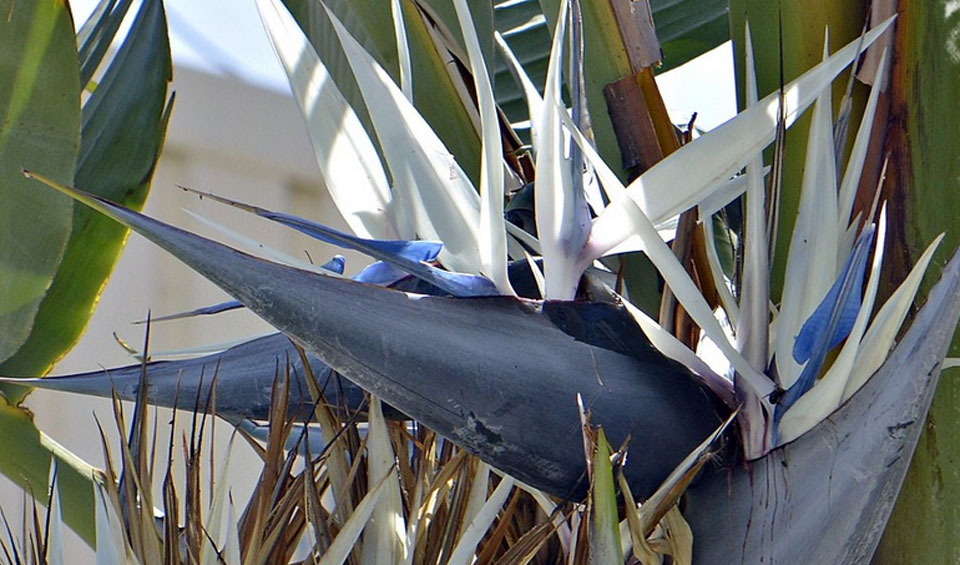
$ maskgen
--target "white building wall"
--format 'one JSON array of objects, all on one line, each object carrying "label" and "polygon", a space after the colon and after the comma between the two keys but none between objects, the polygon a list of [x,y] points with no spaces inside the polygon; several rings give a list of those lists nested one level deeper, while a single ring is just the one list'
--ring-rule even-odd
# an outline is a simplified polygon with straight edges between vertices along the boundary
[{"label": "white building wall", "polygon": [[[157,170],[145,212],[153,217],[223,240],[219,236],[181,211],[184,207],[301,258],[306,250],[318,264],[341,251],[252,215],[196,197],[176,187],[183,185],[314,219],[341,229],[347,228],[324,191],[303,122],[291,96],[255,88],[238,80],[177,68],[175,80],[176,101],[165,148]],[[136,362],[114,342],[113,332],[136,348],[142,347],[144,328],[130,323],[145,318],[149,309],[156,316],[214,304],[230,297],[154,245],[132,234],[81,341],[53,371],[55,375],[130,364]],[[35,414],[38,427],[64,446],[97,466],[104,464],[94,414],[107,429],[113,431],[111,402],[35,390],[25,403]],[[151,331],[150,351],[165,351],[239,339],[273,331],[253,314],[244,311],[197,319],[155,324]],[[241,506],[260,469],[254,452],[238,437],[229,465],[237,504]],[[0,479],[0,504],[8,516],[18,516],[22,498],[20,490],[4,477]],[[93,553],[71,533],[70,563],[92,563]],[[216,432],[217,462],[222,462],[232,430],[221,421]],[[165,447],[170,412],[160,410],[158,444]],[[182,434],[189,430],[190,418],[185,412],[178,417],[178,458],[182,453]],[[359,256],[346,253],[348,272],[355,272],[367,263]],[[182,463],[178,462],[174,468],[182,479]],[[162,478],[163,468],[155,472]]]}]

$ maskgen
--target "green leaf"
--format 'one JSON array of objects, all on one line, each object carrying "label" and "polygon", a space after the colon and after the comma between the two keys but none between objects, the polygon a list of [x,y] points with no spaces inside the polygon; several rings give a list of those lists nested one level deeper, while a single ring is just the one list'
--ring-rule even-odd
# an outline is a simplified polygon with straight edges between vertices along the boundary
[{"label": "green leaf", "polygon": [[662,66],[656,69],[660,72],[672,69],[716,47],[730,39],[730,31],[728,19],[728,0],[651,0],[650,2],[657,33],[663,55]]},{"label": "green leaf", "polygon": [[591,518],[590,563],[599,565],[604,564],[622,563],[624,559],[621,548],[617,500],[613,471],[610,459],[611,449],[602,428],[598,428],[593,460],[593,482],[591,496],[592,507]]},{"label": "green leaf", "polygon": [[[727,0],[652,0],[650,4],[658,37],[663,55],[662,65],[656,71],[661,72],[677,67],[727,41],[730,37],[728,18]],[[546,13],[552,23],[556,12],[557,1],[520,0],[496,3],[494,17],[495,27],[506,39],[527,72],[537,85],[543,85],[549,56],[549,31],[541,11],[541,3],[553,9]],[[511,79],[508,67],[499,61],[496,67],[496,90],[498,102],[511,121],[525,120],[528,116],[521,91]],[[588,40],[587,51],[603,47],[594,39]],[[609,121],[602,112],[595,119]]]},{"label": "green leaf", "polygon": [[0,457],[0,472],[28,493],[32,493],[42,503],[47,503],[49,470],[52,463],[56,462],[61,511],[66,524],[88,543],[92,543],[95,535],[92,513],[94,502],[92,485],[98,471],[66,450],[36,428],[29,412],[23,409],[11,406],[0,398],[0,436],[3,440],[4,457]]},{"label": "green leaf", "polygon": [[22,166],[41,170],[57,180],[72,179],[79,143],[80,120],[78,67],[72,18],[65,2],[0,0],[0,82],[0,203],[0,241],[5,242],[0,248],[0,361],[8,359],[27,339],[39,307],[53,279],[70,233],[73,206],[68,200],[38,189],[19,173]]},{"label": "green leaf", "polygon": [[[163,141],[169,113],[166,90],[171,76],[171,64],[163,6],[159,0],[151,0],[143,4],[127,38],[95,91],[83,107],[80,151],[74,179],[75,184],[131,208],[140,209],[147,195],[152,175]],[[0,374],[11,376],[33,376],[46,373],[57,359],[75,344],[85,327],[107,278],[112,270],[126,239],[127,230],[83,206],[72,210],[72,231],[55,277],[41,303],[28,338],[21,348],[0,366]],[[19,210],[15,205],[4,209]]]}]

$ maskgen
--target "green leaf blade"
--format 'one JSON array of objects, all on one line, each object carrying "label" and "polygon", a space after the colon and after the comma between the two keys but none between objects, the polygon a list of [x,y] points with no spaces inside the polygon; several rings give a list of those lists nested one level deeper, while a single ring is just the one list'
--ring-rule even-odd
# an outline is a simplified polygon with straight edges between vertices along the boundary
[{"label": "green leaf blade", "polygon": [[64,180],[72,179],[79,143],[80,117],[78,72],[72,18],[65,4],[57,2],[17,2],[6,0],[0,3],[0,13],[7,15],[0,24],[0,157],[0,238],[4,243],[0,248],[0,361],[7,359],[26,341],[40,305],[55,274],[70,232],[72,204],[64,198],[41,191],[20,175],[20,167],[31,167],[44,171],[53,178]]},{"label": "green leaf blade", "polygon": [[[92,192],[135,209],[142,208],[148,192],[152,174],[163,143],[169,111],[166,91],[172,71],[165,16],[161,1],[145,2],[127,38],[95,92],[83,107],[79,150],[74,183],[89,188]],[[126,240],[127,230],[83,206],[78,206],[70,212],[72,228],[56,273],[39,306],[28,337],[16,353],[0,365],[3,375],[32,376],[45,373],[79,338],[88,321],[94,306]],[[76,66],[76,53],[71,56]]]}]

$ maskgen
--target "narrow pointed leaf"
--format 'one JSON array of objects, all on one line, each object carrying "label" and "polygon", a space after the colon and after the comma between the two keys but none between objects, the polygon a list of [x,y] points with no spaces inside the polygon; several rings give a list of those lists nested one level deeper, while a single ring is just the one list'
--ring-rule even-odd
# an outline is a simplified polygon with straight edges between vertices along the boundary
[{"label": "narrow pointed leaf", "polygon": [[[301,419],[308,419],[313,411],[312,402],[297,352],[286,336],[275,334],[253,340],[219,353],[187,360],[150,362],[146,365],[148,378],[148,401],[151,405],[188,410],[194,410],[197,397],[205,400],[209,395],[212,382],[216,387],[215,393],[217,414],[232,421],[248,418],[265,421],[269,415],[271,389],[278,370],[290,362],[291,380],[289,407],[291,416]],[[108,398],[116,394],[121,400],[136,401],[141,364],[70,375],[18,380],[2,378],[0,382],[9,383],[13,382],[44,389]],[[314,356],[310,356],[311,368],[325,394],[326,400],[333,408],[341,405],[353,411],[364,405],[363,391],[351,383],[329,381],[329,369]]]},{"label": "narrow pointed leaf", "polygon": [[[741,376],[746,384],[759,396],[766,396],[775,389],[771,380],[762,373],[753,368],[731,344],[702,294],[678,259],[660,237],[647,216],[632,200],[628,200],[622,208],[624,215],[624,226],[643,240],[645,252],[695,323],[703,329],[707,337],[719,348]],[[587,247],[584,251],[588,257],[594,254]]]},{"label": "narrow pointed leaf", "polygon": [[844,399],[848,398],[860,388],[871,376],[890,350],[913,302],[927,268],[944,236],[942,233],[925,250],[907,277],[879,310],[865,335],[852,372],[844,392]]},{"label": "narrow pointed leaf", "polygon": [[401,90],[406,98],[412,102],[414,100],[412,79],[413,77],[408,40],[404,18],[403,10],[399,0],[391,0],[391,13],[394,25],[394,30],[396,38],[399,68],[399,74]]},{"label": "narrow pointed leaf", "polygon": [[368,492],[356,507],[331,544],[318,562],[319,565],[338,565],[344,562],[353,550],[356,542],[375,509],[381,496],[385,493],[387,481],[391,479],[395,471],[391,469],[389,473],[380,479]]},{"label": "narrow pointed leaf", "polygon": [[287,9],[277,0],[258,0],[257,6],[273,46],[286,72],[293,91],[305,120],[324,182],[339,211],[353,232],[362,237],[385,239],[398,237],[391,209],[392,195],[375,147],[356,114],[343,96],[314,49]]},{"label": "narrow pointed leaf", "polygon": [[[740,302],[741,316],[736,326],[737,346],[748,362],[759,371],[765,371],[767,364],[769,321],[769,257],[766,204],[766,193],[763,181],[763,164],[762,153],[758,151],[751,156],[746,166],[746,232],[744,238],[744,266]],[[746,94],[747,108],[757,104],[758,95],[756,81],[756,73],[749,24],[745,24],[746,66]]]},{"label": "narrow pointed leaf", "polygon": [[476,272],[481,264],[478,253],[479,197],[468,177],[441,141],[388,75],[362,48],[332,13],[328,11],[335,30],[363,94],[387,164],[394,181],[395,201],[411,221],[416,234],[424,238],[439,240],[445,245],[440,260],[453,270]]},{"label": "narrow pointed leaf", "polygon": [[46,557],[47,562],[51,565],[60,565],[64,563],[63,516],[61,506],[61,502],[60,489],[57,483],[57,464],[51,465],[51,498],[48,509],[49,517],[48,516],[49,530],[46,539],[47,552]]},{"label": "narrow pointed leaf", "polygon": [[611,461],[611,449],[602,428],[598,428],[593,455],[593,483],[591,492],[589,553],[591,564],[599,565],[620,563],[624,561],[621,547],[616,490]]},{"label": "narrow pointed leaf", "polygon": [[[704,189],[730,177],[774,139],[778,112],[778,92],[764,98],[755,106],[676,151],[643,174],[630,184],[627,193],[615,199],[595,222],[591,238],[599,256],[616,246],[631,234],[623,226],[625,200],[629,198],[656,224],[698,203],[704,196]],[[826,61],[785,86],[787,125],[792,123],[857,55],[858,40],[840,50]],[[865,37],[863,48],[868,47],[893,22],[892,18],[872,28]],[[678,186],[675,178],[684,178],[685,182]]]},{"label": "narrow pointed leaf", "polygon": [[112,44],[123,20],[132,4],[132,0],[101,0],[77,33],[78,55],[80,67],[80,79],[81,87],[86,89],[98,67],[99,67]]},{"label": "narrow pointed leaf", "polygon": [[854,223],[850,217],[853,207],[854,200],[861,176],[869,144],[880,92],[884,83],[883,78],[886,65],[887,54],[886,49],[881,57],[857,134],[845,169],[840,188],[838,203],[838,216],[841,230]]},{"label": "narrow pointed leaf", "polygon": [[520,84],[527,107],[527,113],[530,117],[530,136],[533,149],[538,147],[538,137],[540,129],[539,122],[542,111],[543,99],[533,82],[500,32],[495,32],[494,36],[497,46],[507,65],[508,69],[516,82]]},{"label": "narrow pointed leaf", "polygon": [[282,224],[323,241],[349,249],[356,250],[387,263],[396,268],[422,279],[455,296],[482,296],[499,294],[497,289],[490,280],[484,277],[441,270],[426,263],[435,260],[442,250],[439,243],[427,241],[387,240],[373,240],[356,237],[315,222],[294,216],[257,207],[210,194],[203,194],[208,198],[231,205]]},{"label": "narrow pointed leaf", "polygon": [[[320,429],[306,424],[297,423],[292,425],[289,433],[284,443],[284,451],[294,451],[303,456],[315,456],[323,452],[327,444]],[[239,421],[238,428],[248,436],[264,444],[268,443],[270,435],[270,424],[259,424],[249,419],[244,419]]]},{"label": "narrow pointed leaf", "polygon": [[216,482],[211,486],[214,490],[211,504],[206,514],[207,518],[204,526],[209,536],[204,539],[202,545],[203,549],[200,558],[202,564],[216,565],[218,553],[223,549],[230,535],[230,530],[236,528],[236,523],[231,520],[229,504],[229,485],[226,474],[230,466],[230,459],[236,435],[231,435],[225,454],[222,458]]},{"label": "narrow pointed leaf", "polygon": [[843,392],[849,380],[869,319],[873,312],[874,302],[879,284],[886,236],[886,207],[881,210],[877,231],[873,262],[865,294],[846,342],[835,360],[821,380],[808,392],[797,400],[793,408],[785,413],[779,424],[778,431],[781,442],[791,441],[824,419],[839,406],[843,398]]},{"label": "narrow pointed leaf", "polygon": [[386,477],[386,482],[381,486],[384,490],[364,530],[361,560],[362,565],[377,565],[383,563],[398,563],[404,555],[406,524],[404,520],[399,477],[394,467],[396,457],[383,416],[380,399],[372,396],[369,411],[370,416],[367,437],[367,480],[373,482],[378,477]]},{"label": "narrow pointed leaf", "polygon": [[582,190],[578,190],[573,180],[572,161],[566,154],[567,136],[563,128],[560,115],[567,112],[560,95],[561,70],[563,65],[563,48],[569,3],[565,0],[560,4],[544,95],[543,114],[539,121],[543,130],[538,139],[540,146],[537,150],[537,175],[535,180],[536,222],[544,260],[544,273],[547,299],[573,300],[584,267],[577,261],[590,231],[590,216]]},{"label": "narrow pointed leaf", "polygon": [[497,286],[502,295],[514,294],[507,273],[507,242],[504,221],[504,160],[499,117],[490,80],[473,20],[465,0],[454,0],[454,4],[467,51],[480,114],[482,147],[480,181],[480,210],[478,240],[482,270]]},{"label": "narrow pointed leaf", "polygon": [[666,330],[641,310],[628,301],[624,300],[623,304],[647,338],[662,354],[684,366],[693,373],[698,375],[713,392],[730,406],[735,404],[733,387],[731,381],[717,374],[694,352],[672,334]]},{"label": "narrow pointed leaf", "polygon": [[[818,363],[808,363],[801,371],[800,364],[792,354],[796,337],[801,331],[801,327],[824,299],[837,276],[839,263],[844,259],[838,256],[840,237],[837,218],[836,160],[833,141],[831,88],[823,88],[815,105],[807,144],[804,168],[807,172],[803,177],[799,207],[791,236],[780,310],[775,338],[775,358],[780,385],[790,389],[801,377],[806,381],[800,388],[808,387],[819,371]],[[789,393],[785,398],[790,404],[797,399],[795,393]],[[827,59],[825,38],[824,58]]]},{"label": "narrow pointed leaf", "polygon": [[504,476],[494,491],[466,527],[464,532],[451,554],[448,564],[453,565],[469,565],[475,557],[474,553],[479,543],[486,534],[506,502],[509,495],[513,489],[515,482],[512,477]]},{"label": "narrow pointed leaf", "polygon": [[420,296],[292,269],[258,259],[69,188],[52,186],[120,221],[167,250],[231,294],[343,375],[496,467],[532,485],[556,494],[582,492],[583,457],[576,441],[577,427],[576,395],[581,393],[612,440],[618,443],[633,431],[633,449],[655,451],[661,455],[629,468],[627,477],[634,491],[645,497],[728,411],[696,378],[649,346],[625,310],[609,304],[540,302],[506,297],[463,299]]},{"label": "narrow pointed leaf", "polygon": [[97,487],[95,494],[96,548],[96,565],[116,565],[127,562],[126,557],[128,556],[127,545],[124,539],[123,527],[119,518],[108,497],[103,491],[103,487]]},{"label": "narrow pointed leaf", "polygon": [[[230,300],[213,305],[194,309],[189,311],[182,312],[151,318],[152,322],[170,321],[200,316],[213,315],[224,312],[242,308],[244,307],[241,302],[234,300]],[[137,320],[134,324],[144,324],[147,320]]]}]

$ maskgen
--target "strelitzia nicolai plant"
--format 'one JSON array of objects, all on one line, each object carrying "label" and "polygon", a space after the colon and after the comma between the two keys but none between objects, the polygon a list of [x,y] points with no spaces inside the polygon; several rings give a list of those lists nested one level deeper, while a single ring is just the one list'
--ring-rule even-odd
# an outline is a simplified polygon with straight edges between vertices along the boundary
[{"label": "strelitzia nicolai plant", "polygon": [[[630,487],[648,496],[672,466],[720,421],[713,413],[744,402],[740,415],[744,452],[754,459],[806,431],[850,396],[884,360],[930,255],[867,327],[881,259],[876,251],[864,299],[858,299],[874,229],[878,243],[883,240],[883,215],[857,239],[858,221],[849,217],[850,191],[858,176],[856,148],[837,192],[838,175],[828,164],[835,161],[827,86],[884,28],[880,26],[825,60],[823,65],[759,102],[736,119],[680,150],[625,187],[600,159],[560,103],[559,82],[566,4],[559,15],[547,85],[539,117],[535,120],[537,238],[503,223],[499,126],[490,117],[492,94],[481,77],[475,80],[485,144],[479,195],[397,87],[331,16],[364,97],[394,185],[388,189],[375,147],[331,83],[324,82],[321,62],[312,63],[308,43],[295,44],[293,63],[286,61],[309,122],[320,107],[345,117],[352,151],[348,163],[363,163],[371,181],[332,174],[344,161],[327,157],[324,172],[335,197],[358,193],[375,197],[338,204],[361,237],[379,215],[382,230],[407,238],[428,234],[445,244],[436,259],[463,275],[441,271],[406,252],[417,244],[359,239],[292,217],[244,205],[246,209],[325,239],[359,249],[456,297],[515,293],[507,267],[508,249],[542,256],[542,277],[537,262],[529,263],[534,279],[542,279],[540,311],[526,318],[548,318],[555,327],[524,327],[516,338],[553,351],[572,337],[590,344],[551,366],[582,371],[584,354],[592,360],[597,396],[617,388],[616,372],[637,370],[609,351],[622,355],[622,345],[605,343],[589,330],[571,328],[570,319],[592,320],[591,306],[550,302],[575,298],[584,271],[604,253],[643,249],[689,314],[726,356],[738,375],[733,383],[712,371],[689,350],[626,301],[616,317],[628,313],[659,352],[645,350],[646,370],[667,370],[662,355],[682,363],[695,386],[655,383],[650,390],[672,389],[674,406],[657,406],[656,420],[682,419],[672,433],[691,433],[672,442],[643,429],[651,446],[658,459],[625,468]],[[564,454],[523,462],[509,443],[523,441],[496,428],[510,422],[495,410],[441,416],[417,398],[432,381],[392,383],[376,356],[412,348],[414,341],[399,339],[379,352],[362,337],[348,345],[277,306],[276,281],[287,280],[291,295],[308,282],[318,294],[352,295],[380,306],[379,321],[411,312],[449,317],[436,331],[459,328],[470,318],[516,323],[525,318],[509,314],[510,304],[536,304],[517,299],[484,299],[466,304],[448,299],[418,299],[285,271],[246,258],[78,192],[58,187],[167,247],[308,348],[334,369],[512,474],[559,494],[576,490],[579,461]],[[655,229],[675,214],[694,205],[709,206],[709,196],[737,194],[741,182],[727,180],[744,166],[748,207],[745,252],[749,261],[739,304],[725,303],[727,317],[734,320],[739,349],[724,336],[712,311]],[[814,130],[807,151],[810,176],[803,186],[801,215],[791,248],[784,302],[773,320],[768,320],[763,266],[767,236],[764,229],[760,150],[815,100]],[[599,401],[593,407],[596,418],[612,418],[609,428],[642,427],[622,406],[605,415]],[[778,385],[768,375],[767,339],[741,339],[743,335],[766,336],[771,322],[776,329],[773,349]],[[317,153],[343,149],[340,130],[312,131],[315,138],[326,136],[330,143],[317,143]],[[839,356],[817,386],[811,387],[828,350],[847,338]],[[466,40],[474,77],[484,75],[478,49]],[[571,166],[578,149],[595,172],[587,175]],[[497,374],[476,383],[476,391],[496,390]],[[291,304],[322,304],[298,294],[283,298]],[[465,8],[457,3],[465,37],[470,27]],[[703,390],[710,390],[716,399],[694,407]],[[487,327],[474,334],[499,345]],[[566,461],[570,467],[557,473],[546,464]],[[696,423],[684,419],[686,410],[706,417]],[[409,372],[425,359],[412,351]],[[581,379],[570,386],[583,393],[587,384]],[[539,374],[528,360],[526,378]],[[298,83],[296,73],[305,66],[309,73]],[[859,376],[850,366],[866,367]],[[438,390],[440,400],[450,391]]]}]

